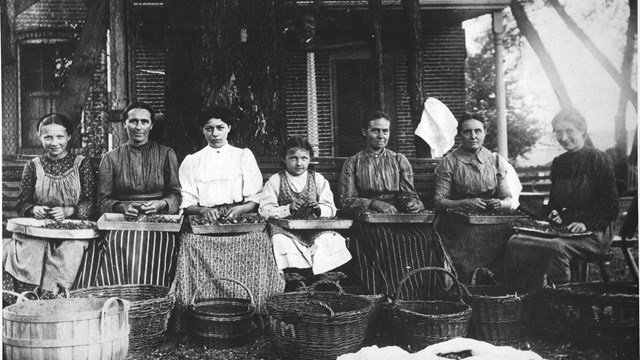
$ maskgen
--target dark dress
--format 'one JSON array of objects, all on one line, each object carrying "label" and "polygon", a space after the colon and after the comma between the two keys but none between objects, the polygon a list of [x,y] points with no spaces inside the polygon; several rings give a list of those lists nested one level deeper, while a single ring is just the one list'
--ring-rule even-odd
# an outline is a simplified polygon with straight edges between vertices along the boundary
[{"label": "dark dress", "polygon": [[[377,224],[355,221],[352,227],[352,253],[355,260],[355,270],[369,294],[394,294],[399,282],[405,274],[412,270],[429,266],[445,267],[446,255],[437,234],[429,224]],[[399,210],[409,200],[419,200],[413,184],[413,172],[410,164],[404,155],[385,149],[382,154],[374,155],[364,150],[349,158],[344,163],[340,178],[339,196],[342,210],[346,216],[353,216],[359,212],[368,211],[373,198],[395,205]],[[435,296],[434,290],[440,286],[438,278],[432,273],[424,276],[419,275],[408,282],[401,296],[405,299],[420,299],[431,298]]]},{"label": "dark dress", "polygon": [[552,188],[550,193],[549,212],[557,210],[565,225],[575,222],[584,223],[591,235],[569,238],[546,238],[520,233],[513,236],[508,243],[504,271],[505,280],[512,282],[524,281],[529,290],[543,287],[546,278],[555,284],[567,283],[570,279],[570,261],[575,258],[583,258],[605,253],[611,244],[611,225],[617,215],[619,208],[619,200],[615,185],[615,177],[612,164],[604,152],[585,145],[580,151],[564,153],[553,160],[551,171]]},{"label": "dark dress", "polygon": [[[83,270],[77,281],[76,287],[103,286],[133,284],[145,284],[170,286],[175,270],[178,249],[176,233],[149,231],[114,230],[108,232],[102,241],[92,243],[83,264]],[[181,199],[181,190],[178,179],[178,167],[176,155],[171,148],[150,141],[139,147],[127,143],[105,154],[100,164],[98,205],[101,213],[113,212],[114,205],[119,202],[125,203],[136,201],[163,200],[168,204],[162,213],[173,214],[178,212]]]}]

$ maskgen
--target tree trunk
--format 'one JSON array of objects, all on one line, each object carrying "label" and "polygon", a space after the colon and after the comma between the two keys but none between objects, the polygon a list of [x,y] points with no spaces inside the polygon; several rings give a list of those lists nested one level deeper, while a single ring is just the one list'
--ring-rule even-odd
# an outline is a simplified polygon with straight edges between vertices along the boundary
[{"label": "tree trunk", "polygon": [[[111,69],[111,102],[110,109],[113,115],[111,116],[117,116],[127,105],[129,101],[128,90],[128,45],[126,39],[127,22],[126,20],[129,0],[109,0],[110,40],[110,58],[106,61],[110,61]],[[112,136],[112,144],[113,148],[125,143],[128,139],[121,122],[111,122],[109,131]]]},{"label": "tree trunk", "polygon": [[615,137],[617,150],[619,154],[626,154],[627,148],[626,113],[628,100],[630,99],[630,93],[631,85],[630,81],[632,76],[632,67],[637,31],[637,0],[629,0],[630,13],[626,35],[626,40],[620,72],[621,77],[625,80],[625,86],[621,86],[621,91],[618,103],[618,109],[615,120]]},{"label": "tree trunk", "polygon": [[[584,44],[586,48],[594,57],[619,86],[623,94],[627,95],[627,99],[632,102],[637,111],[637,92],[632,89],[629,81],[629,77],[625,77],[621,72],[619,72],[607,57],[593,42],[588,36],[567,13],[562,5],[556,0],[549,0],[549,2],[555,9],[567,26],[580,41]],[[637,18],[637,14],[631,14],[629,22],[632,15]],[[634,22],[636,29],[637,34],[637,24]]]},{"label": "tree trunk", "polygon": [[[419,5],[419,0],[402,0],[402,4],[405,12],[405,20],[408,25],[407,50],[407,67],[408,65],[407,79],[409,102],[413,128],[416,129],[421,120],[423,109],[424,98],[422,88],[422,72],[423,68],[421,47],[422,39],[422,20]],[[414,143],[416,150],[416,157],[431,157],[429,145],[418,136],[414,136]]]},{"label": "tree trunk", "polygon": [[538,33],[529,19],[521,3],[517,0],[510,1],[510,7],[519,29],[530,44],[540,60],[542,66],[550,82],[554,92],[559,101],[561,108],[568,108],[572,107],[572,102],[552,58],[546,49]]},{"label": "tree trunk", "polygon": [[372,39],[371,48],[373,64],[373,76],[374,102],[375,110],[385,111],[384,83],[383,70],[384,64],[383,59],[382,40],[381,17],[381,0],[369,0],[369,9],[372,26]]},{"label": "tree trunk", "polygon": [[163,142],[174,149],[179,159],[200,149],[205,143],[203,135],[199,128],[197,118],[203,103],[202,88],[201,83],[203,75],[201,71],[202,65],[201,57],[202,45],[202,34],[200,29],[201,5],[201,0],[166,0],[164,7],[168,26],[167,37],[167,53],[165,66],[166,92],[165,102],[166,106]]},{"label": "tree trunk", "polygon": [[[75,50],[72,63],[70,67],[69,74],[61,94],[57,111],[66,114],[76,127],[80,124],[82,111],[91,85],[96,67],[99,63],[101,53],[106,41],[106,33],[109,21],[108,14],[109,0],[90,0],[92,1],[84,1],[88,8],[87,17],[81,32],[80,37]],[[74,137],[73,144],[79,144],[79,132],[74,132]]]}]

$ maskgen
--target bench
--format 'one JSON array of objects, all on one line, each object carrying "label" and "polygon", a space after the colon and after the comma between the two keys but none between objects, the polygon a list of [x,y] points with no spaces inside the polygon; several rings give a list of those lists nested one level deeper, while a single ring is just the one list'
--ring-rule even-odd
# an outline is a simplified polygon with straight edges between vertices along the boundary
[{"label": "bench", "polygon": [[[3,224],[7,224],[5,219],[17,217],[16,207],[22,173],[25,164],[34,157],[18,156],[3,156],[2,175],[2,204]],[[409,159],[414,171],[414,185],[419,196],[427,208],[433,208],[434,171],[439,161],[434,159]],[[314,169],[323,175],[329,182],[334,195],[337,200],[339,179],[342,166],[346,158],[316,158],[313,165]],[[265,183],[270,176],[281,170],[281,159],[272,157],[258,157],[257,161],[263,176]],[[93,156],[90,160],[97,174],[100,158]]]}]

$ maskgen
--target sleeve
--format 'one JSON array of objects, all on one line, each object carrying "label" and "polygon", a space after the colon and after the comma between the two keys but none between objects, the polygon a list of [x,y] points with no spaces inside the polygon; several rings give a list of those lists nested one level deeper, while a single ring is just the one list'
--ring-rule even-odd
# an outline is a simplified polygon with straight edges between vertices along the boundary
[{"label": "sleeve", "polygon": [[260,193],[262,189],[263,180],[262,175],[256,160],[250,149],[244,149],[241,160],[243,184],[243,194],[244,202],[252,202],[259,203],[260,199]]},{"label": "sleeve", "polygon": [[183,161],[179,168],[179,180],[181,187],[182,201],[180,207],[183,208],[187,208],[191,206],[198,205],[199,202],[198,197],[198,192],[195,179],[194,162],[195,159],[193,155],[187,155]]},{"label": "sleeve", "polygon": [[604,152],[598,152],[593,159],[593,163],[590,167],[593,173],[592,177],[594,194],[593,206],[587,210],[587,215],[585,219],[585,226],[589,229],[594,229],[598,230],[603,229],[616,219],[619,209],[619,199],[616,188],[614,166],[610,160]]},{"label": "sleeve", "polygon": [[265,185],[260,195],[259,201],[260,205],[258,211],[261,216],[268,219],[272,217],[277,218],[284,218],[291,215],[288,205],[281,206],[278,204],[278,200],[280,183],[280,177],[277,173],[272,175]]},{"label": "sleeve", "polygon": [[333,217],[337,214],[337,209],[335,205],[332,191],[331,191],[329,182],[319,173],[315,172],[315,180],[317,191],[318,201],[321,211],[320,217]]},{"label": "sleeve", "polygon": [[557,166],[558,159],[557,157],[553,159],[552,164],[550,170],[550,179],[552,186],[549,195],[549,199],[547,207],[547,215],[551,213],[554,209],[560,213],[563,207],[557,202],[553,189],[553,184],[555,180],[555,175],[557,174],[557,170],[555,170]]},{"label": "sleeve", "polygon": [[99,166],[98,198],[98,208],[100,213],[112,212],[113,205],[117,202],[114,198],[114,170],[112,156],[113,153],[107,153],[102,159]]},{"label": "sleeve", "polygon": [[[509,186],[508,175],[508,166],[510,166],[506,160],[499,155],[496,155],[499,163],[499,174],[496,192],[496,197],[503,200],[505,199],[512,198],[512,194]],[[498,169],[495,170],[498,172]]]},{"label": "sleeve", "polygon": [[414,184],[414,178],[413,169],[410,163],[406,157],[402,154],[398,154],[398,163],[400,171],[400,179],[399,200],[406,201],[412,199],[420,201],[419,197],[415,189]]},{"label": "sleeve", "polygon": [[163,173],[164,179],[164,195],[163,200],[167,201],[168,207],[163,211],[166,213],[173,214],[177,213],[180,208],[181,200],[182,199],[178,171],[178,164],[176,155],[173,149],[169,148],[166,154]]},{"label": "sleeve", "polygon": [[355,156],[349,158],[344,162],[340,176],[339,187],[339,198],[340,206],[345,214],[352,214],[359,210],[362,211],[368,209],[371,203],[371,199],[363,198],[359,197],[355,183]]},{"label": "sleeve", "polygon": [[79,170],[81,189],[79,200],[76,206],[76,212],[75,217],[79,219],[89,219],[93,217],[96,209],[96,181],[94,172],[90,161],[88,158],[84,158],[80,165]]},{"label": "sleeve", "polygon": [[36,175],[35,164],[30,160],[24,167],[23,169],[19,191],[17,202],[17,210],[18,216],[22,217],[33,216],[32,211],[33,208],[36,204],[34,195],[35,193]]},{"label": "sleeve", "polygon": [[440,161],[435,170],[435,180],[434,201],[437,202],[444,199],[451,199],[452,188],[453,178],[453,166],[451,158],[452,157],[446,156]]}]

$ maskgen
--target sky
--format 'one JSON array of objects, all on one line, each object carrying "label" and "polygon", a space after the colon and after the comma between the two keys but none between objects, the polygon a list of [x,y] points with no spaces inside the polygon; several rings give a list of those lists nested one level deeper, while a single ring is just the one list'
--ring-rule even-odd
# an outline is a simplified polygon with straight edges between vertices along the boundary
[{"label": "sky", "polygon": [[[614,118],[617,112],[619,89],[614,81],[566,26],[554,9],[550,7],[526,7],[527,13],[556,64],[574,105],[587,119],[589,131],[596,147],[603,150],[614,146]],[[533,115],[544,126],[545,132],[538,146],[528,155],[529,159],[518,159],[518,165],[523,166],[545,165],[562,152],[551,132],[551,119],[561,109],[535,53],[526,41],[522,59],[519,67],[518,86],[533,111]],[[605,7],[602,0],[562,1],[567,12],[591,38],[615,66],[619,68],[626,39],[625,35],[629,12],[626,0],[611,0],[611,7]],[[467,21],[463,24],[467,35],[467,48],[470,54],[479,51],[475,38],[491,25],[491,19],[489,15]],[[627,105],[627,123],[628,143],[630,148],[637,126],[637,115],[632,106]],[[632,81],[633,87],[637,90],[637,55],[634,61],[634,77]]]}]

